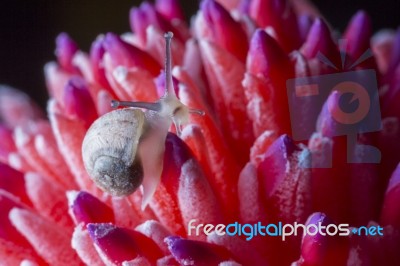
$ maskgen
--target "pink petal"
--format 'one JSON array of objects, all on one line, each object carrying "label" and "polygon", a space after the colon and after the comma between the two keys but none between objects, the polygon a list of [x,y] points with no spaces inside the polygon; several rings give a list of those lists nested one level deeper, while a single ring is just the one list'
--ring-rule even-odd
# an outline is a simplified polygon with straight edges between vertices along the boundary
[{"label": "pink petal", "polygon": [[83,122],[87,129],[94,121],[97,117],[97,113],[95,107],[95,105],[88,89],[89,85],[82,78],[74,77],[69,80],[66,85],[64,90],[63,99],[63,104],[66,116],[70,118],[79,120]]},{"label": "pink petal", "polygon": [[265,262],[265,258],[259,253],[255,250],[250,241],[246,241],[237,236],[227,236],[229,235],[220,236],[215,233],[213,233],[207,237],[207,242],[215,244],[226,247],[228,251],[235,255],[236,261],[241,262],[244,264],[253,265],[263,265]]},{"label": "pink petal", "polygon": [[[329,266],[340,265],[345,265],[347,261],[348,257],[348,253],[349,247],[348,238],[339,235],[333,236],[324,236],[319,233],[313,236],[307,235],[303,236],[302,244],[301,249],[301,259],[302,265],[325,265]],[[312,225],[310,224],[318,225],[320,222],[323,226],[327,226],[332,223],[324,214],[320,213],[314,213],[308,218],[306,225]]]},{"label": "pink petal", "polygon": [[79,49],[77,45],[70,37],[67,33],[61,33],[57,36],[56,41],[56,49],[55,53],[57,57],[59,65],[65,70],[72,73],[77,72],[76,68],[72,65],[72,60],[75,54],[78,50]]},{"label": "pink petal", "polygon": [[243,29],[241,28],[239,23],[232,18],[227,10],[218,3],[213,0],[207,0],[202,2],[200,7],[205,25],[204,26],[209,28],[209,31],[198,32],[198,38],[208,40],[222,49],[227,51],[238,59],[244,63],[248,46],[246,35]]},{"label": "pink petal", "polygon": [[[237,182],[237,178],[239,175],[239,167],[235,161],[233,152],[232,154],[229,150],[224,137],[221,133],[214,120],[208,112],[203,116],[194,115],[190,116],[190,122],[199,125],[203,132],[206,143],[207,153],[210,159],[211,175],[210,183],[216,191],[220,191],[217,196],[222,198],[221,199],[225,216],[229,221],[233,221],[238,214],[235,206],[238,206],[237,201],[237,195],[232,191],[236,191]],[[196,87],[188,76],[182,71],[180,71],[177,76],[184,83],[190,87],[180,87],[179,93],[179,97],[184,104],[193,108],[201,110],[205,110],[205,106],[200,103],[196,88]]]},{"label": "pink petal", "polygon": [[115,217],[116,225],[128,228],[132,228],[145,221],[151,219],[156,219],[155,215],[151,208],[147,208],[143,211],[141,207],[143,197],[139,190],[130,195],[129,197],[123,198],[112,197],[112,204],[114,212]]},{"label": "pink petal", "polygon": [[145,235],[153,240],[164,254],[169,254],[167,245],[164,241],[165,238],[171,234],[168,231],[163,225],[158,222],[154,220],[148,220],[143,223],[139,225],[135,228],[135,230]]},{"label": "pink petal", "polygon": [[263,205],[263,201],[262,196],[260,193],[260,184],[258,180],[256,167],[249,162],[244,168],[241,173],[239,177],[238,186],[239,204],[240,214],[240,221],[247,223],[252,223],[260,221],[266,221],[267,214]]},{"label": "pink petal", "polygon": [[82,263],[75,252],[72,249],[70,245],[70,236],[65,232],[63,228],[37,215],[30,211],[16,208],[14,208],[10,213],[9,217],[12,223],[22,235],[23,234],[35,249],[47,263],[57,265],[82,265]]},{"label": "pink petal", "polygon": [[16,207],[21,208],[29,208],[20,202],[18,198],[11,194],[1,189],[0,190],[0,239],[4,239],[6,241],[10,241],[16,245],[29,249],[31,247],[24,237],[13,227],[8,218],[10,210]]},{"label": "pink petal", "polygon": [[87,265],[99,266],[103,266],[104,264],[100,258],[94,246],[91,238],[88,231],[84,229],[84,228],[83,224],[79,224],[81,225],[76,226],[74,233],[72,234],[71,245],[72,247],[76,252],[82,261]]},{"label": "pink petal", "polygon": [[118,36],[112,33],[107,33],[103,42],[104,48],[110,55],[114,68],[121,65],[127,68],[137,67],[145,69],[150,72],[151,75],[156,76],[160,73],[160,65],[149,55],[145,52],[129,44],[124,41]]},{"label": "pink petal", "polygon": [[259,27],[264,28],[269,27],[273,29],[277,34],[279,43],[283,47],[286,52],[289,52],[296,49],[300,46],[300,36],[297,23],[297,18],[295,14],[291,5],[291,1],[281,0],[253,0],[250,5],[250,15],[257,23]]},{"label": "pink petal", "polygon": [[[212,190],[202,172],[197,162],[193,159],[185,162],[182,166],[178,192],[178,203],[182,214],[183,224],[187,225],[192,219],[196,219],[199,224],[201,223],[206,224],[206,223],[217,224],[223,222],[222,211],[215,196],[218,192]],[[204,239],[205,235],[200,235],[198,239]]]},{"label": "pink petal", "polygon": [[24,177],[23,173],[20,172],[12,168],[7,165],[0,163],[0,189],[2,189],[12,194],[17,197],[24,203],[30,206],[32,204],[29,199],[25,190],[25,184]]},{"label": "pink petal", "polygon": [[5,240],[1,238],[0,239],[0,256],[2,259],[1,263],[4,265],[11,265],[32,266],[36,266],[39,264],[33,264],[29,265],[23,264],[23,261],[28,260],[29,260],[33,263],[34,262],[39,262],[45,264],[31,248],[27,248],[17,245],[10,241]]},{"label": "pink petal", "polygon": [[358,11],[352,18],[348,25],[344,34],[344,39],[348,40],[347,51],[353,60],[357,60],[370,46],[370,41],[372,33],[372,24],[370,19],[368,15],[365,11]]},{"label": "pink petal", "polygon": [[[148,26],[146,33],[147,38],[146,47],[146,51],[159,61],[158,62],[162,65],[165,63],[165,43],[164,32],[152,26]],[[174,38],[171,44],[171,48],[172,58],[173,65],[181,65],[182,63],[184,51],[184,44],[178,39]]]},{"label": "pink petal", "polygon": [[170,251],[177,261],[183,265],[188,264],[196,265],[200,266],[211,265],[218,265],[219,263],[230,259],[232,256],[224,247],[204,242],[191,240],[187,240],[179,237],[169,237],[165,239]]},{"label": "pink petal", "polygon": [[67,193],[69,209],[69,212],[74,221],[76,225],[81,224],[85,225],[89,223],[114,222],[114,214],[112,209],[107,205],[95,197],[88,193],[83,191],[78,192],[76,191],[69,191]]},{"label": "pink petal", "polygon": [[12,130],[5,126],[0,124],[0,139],[2,140],[0,143],[0,162],[7,163],[9,154],[17,151],[14,141],[12,137]]},{"label": "pink petal", "polygon": [[142,256],[148,259],[152,263],[154,264],[156,260],[163,255],[155,243],[149,238],[138,232],[123,228],[116,227],[111,224],[100,223],[102,224],[88,224],[88,231],[102,258],[105,263],[113,263],[119,265],[126,261],[133,260],[138,256]]},{"label": "pink petal", "polygon": [[55,183],[51,182],[40,175],[35,173],[25,173],[25,185],[27,193],[36,210],[44,217],[56,223],[64,228],[64,230],[72,232],[73,225],[72,221],[69,217],[65,215],[68,210],[68,205],[65,199],[64,188]]},{"label": "pink petal", "polygon": [[380,220],[383,226],[391,225],[398,229],[400,226],[400,211],[398,202],[400,198],[400,168],[398,165],[396,169],[393,173],[386,191]]},{"label": "pink petal", "polygon": [[167,20],[172,20],[176,19],[180,20],[184,20],[184,16],[178,0],[156,0],[155,3],[155,7],[158,12]]},{"label": "pink petal", "polygon": [[14,137],[16,145],[18,149],[19,154],[23,156],[27,163],[37,172],[45,176],[50,179],[57,179],[56,175],[51,168],[46,162],[46,160],[41,157],[36,149],[35,144],[35,138],[37,134],[48,134],[51,130],[49,123],[46,121],[39,121],[35,123],[32,122],[20,127],[15,128],[14,133]]},{"label": "pink petal", "polygon": [[7,86],[1,85],[0,88],[0,118],[3,124],[10,128],[13,128],[19,125],[23,125],[31,120],[37,120],[43,118],[44,116],[42,112],[38,106],[24,93]]},{"label": "pink petal", "polygon": [[303,45],[300,50],[305,57],[310,59],[316,57],[318,53],[322,53],[323,55],[331,60],[332,57],[335,56],[337,57],[336,53],[336,48],[331,36],[331,32],[326,23],[322,19],[316,18],[308,34],[307,39]]},{"label": "pink petal", "polygon": [[99,196],[103,194],[95,185],[88,175],[84,167],[81,155],[81,146],[86,130],[82,124],[76,121],[70,120],[59,113],[58,107],[55,102],[51,100],[48,107],[49,119],[60,151],[73,174],[76,182],[82,190],[86,190],[95,195],[95,196]]},{"label": "pink petal", "polygon": [[153,76],[147,71],[140,68],[131,68],[127,69],[123,67],[118,67],[114,70],[113,75],[115,80],[118,84],[124,91],[124,94],[118,94],[118,89],[116,92],[119,98],[123,100],[135,101],[154,102],[158,99],[155,86],[153,80]]},{"label": "pink petal", "polygon": [[[216,111],[219,115],[224,133],[226,135],[228,144],[232,147],[240,164],[243,165],[248,159],[249,150],[254,138],[251,125],[246,114],[246,107],[247,103],[241,82],[243,78],[245,71],[244,65],[224,50],[209,42],[205,41],[201,41],[200,46],[205,64],[207,76],[209,77],[211,83],[213,99],[215,103]],[[239,141],[242,145],[236,145]]]}]

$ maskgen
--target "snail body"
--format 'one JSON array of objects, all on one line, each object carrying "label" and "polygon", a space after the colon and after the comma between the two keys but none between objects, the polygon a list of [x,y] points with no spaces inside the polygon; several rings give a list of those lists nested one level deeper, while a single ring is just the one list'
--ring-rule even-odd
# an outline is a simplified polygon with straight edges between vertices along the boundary
[{"label": "snail body", "polygon": [[[172,123],[175,125],[177,134],[181,133],[181,128],[189,119],[189,113],[204,114],[202,111],[190,109],[186,106],[176,97],[172,82],[171,67],[171,54],[170,43],[173,35],[170,31],[164,35],[166,40],[165,94],[156,102],[151,103],[145,102],[112,101],[112,107],[129,107],[127,108],[114,110],[98,118],[91,126],[87,132],[82,145],[82,156],[85,168],[97,186],[106,192],[114,196],[125,196],[131,194],[140,186],[142,187],[142,209],[144,209],[151,199],[160,181],[163,165],[163,158],[167,133]],[[141,109],[148,110],[145,112]]]}]

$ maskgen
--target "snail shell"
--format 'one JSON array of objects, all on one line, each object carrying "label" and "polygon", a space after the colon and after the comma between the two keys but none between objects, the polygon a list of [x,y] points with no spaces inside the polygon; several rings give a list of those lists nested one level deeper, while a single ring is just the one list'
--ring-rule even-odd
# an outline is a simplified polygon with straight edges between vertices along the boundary
[{"label": "snail shell", "polygon": [[140,186],[143,180],[143,168],[139,156],[137,156],[139,142],[146,128],[145,114],[140,110],[136,109],[127,108],[115,110],[104,115],[95,121],[89,129],[83,141],[82,148],[82,155],[85,168],[96,184],[103,190],[114,196],[122,196],[131,194]]}]

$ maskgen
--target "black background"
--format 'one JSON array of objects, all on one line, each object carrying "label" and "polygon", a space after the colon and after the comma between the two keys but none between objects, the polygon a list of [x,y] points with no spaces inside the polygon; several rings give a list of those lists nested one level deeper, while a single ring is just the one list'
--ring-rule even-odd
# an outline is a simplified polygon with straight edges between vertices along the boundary
[{"label": "black background", "polygon": [[[130,30],[128,16],[131,7],[139,4],[142,1],[126,0],[113,1],[109,0],[71,0],[67,1],[47,0],[0,0],[0,83],[7,84],[25,91],[29,94],[44,107],[48,96],[45,88],[43,72],[44,63],[54,60],[55,38],[62,31],[68,32],[73,39],[77,41],[82,50],[87,51],[97,35],[110,31],[118,33],[122,33]],[[386,27],[396,29],[400,24],[400,0],[371,1],[352,0],[314,0],[313,1],[336,29],[343,30],[351,17],[357,10],[362,9],[366,10],[372,18],[374,31]],[[197,10],[198,0],[181,0],[187,19]]]}]

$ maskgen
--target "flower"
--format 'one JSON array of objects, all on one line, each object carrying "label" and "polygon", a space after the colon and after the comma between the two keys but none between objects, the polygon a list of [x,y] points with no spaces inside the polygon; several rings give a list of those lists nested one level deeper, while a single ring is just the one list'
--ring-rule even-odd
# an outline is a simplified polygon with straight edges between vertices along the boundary
[{"label": "flower", "polygon": [[[372,36],[368,15],[361,10],[354,16],[343,35],[347,41],[346,62],[355,63],[370,46],[375,56],[357,64],[356,71],[375,69],[378,77],[382,123],[382,131],[370,133],[363,133],[350,151],[358,161],[350,164],[344,159],[348,152],[346,136],[338,136],[339,129],[329,115],[329,107],[338,97],[337,91],[331,94],[322,107],[314,134],[309,141],[296,142],[290,137],[292,131],[286,85],[289,79],[338,73],[320,60],[322,54],[334,65],[340,65],[341,58],[337,41],[321,15],[305,1],[262,0],[242,1],[204,0],[189,30],[176,0],[158,1],[154,4],[145,3],[129,12],[133,32],[120,36],[110,33],[97,37],[87,55],[65,32],[59,35],[56,42],[57,61],[45,65],[45,74],[50,96],[47,112],[48,119],[25,94],[5,86],[0,87],[0,240],[1,265],[291,265],[395,265],[399,261],[400,223],[399,111],[397,103],[399,95],[400,32],[382,31]],[[81,152],[82,141],[90,125],[100,116],[111,111],[110,99],[155,102],[165,90],[160,72],[164,59],[163,33],[171,30],[176,37],[172,44],[173,71],[176,92],[183,104],[206,112],[206,116],[191,116],[180,137],[169,132],[166,139],[161,181],[147,209],[141,210],[142,193],[138,191],[127,197],[112,197],[96,187],[84,168]],[[195,219],[196,224],[225,224],[238,222],[244,224],[286,224],[301,223],[307,225],[349,224],[354,232],[361,226],[381,226],[384,235],[368,235],[328,236],[321,233],[289,236],[285,241],[277,237],[257,235],[247,242],[245,235],[189,234],[188,224]],[[361,163],[368,150],[366,144],[376,146],[381,152],[381,163]],[[314,166],[327,160],[332,150],[332,168],[309,168],[311,154]],[[304,122],[318,115],[306,106],[296,111],[304,115]]]}]

